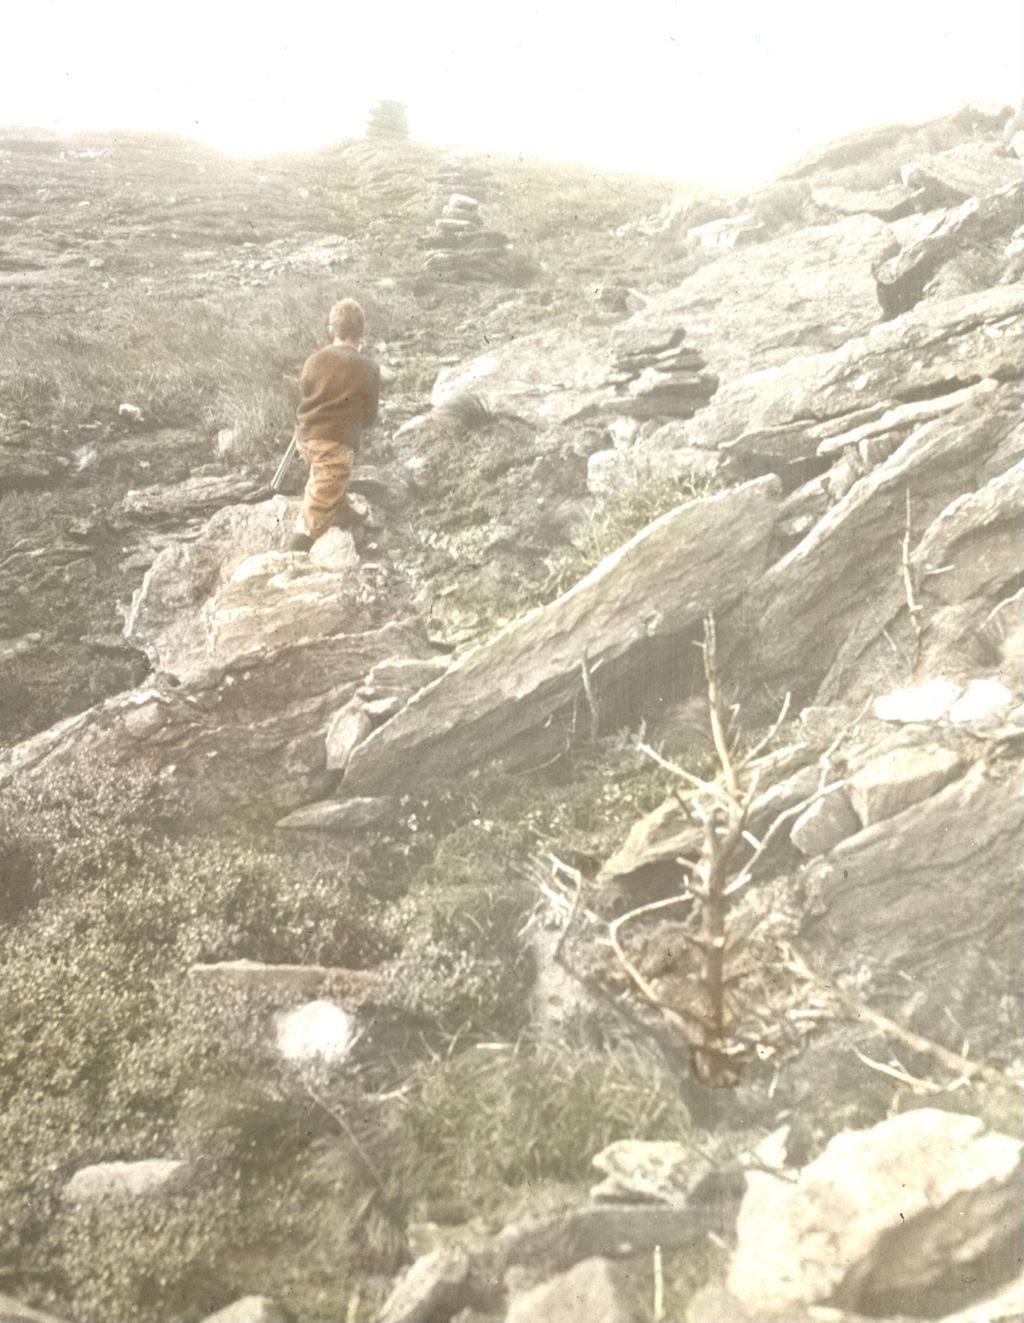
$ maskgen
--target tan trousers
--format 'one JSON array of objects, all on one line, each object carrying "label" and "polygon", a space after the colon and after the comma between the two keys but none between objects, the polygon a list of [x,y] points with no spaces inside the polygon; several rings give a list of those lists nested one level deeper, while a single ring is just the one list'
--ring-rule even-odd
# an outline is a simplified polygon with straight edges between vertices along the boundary
[{"label": "tan trousers", "polygon": [[324,532],[347,503],[346,493],[354,462],[354,450],[346,444],[328,440],[312,439],[299,443],[299,449],[310,470],[294,532],[305,534],[315,540]]}]

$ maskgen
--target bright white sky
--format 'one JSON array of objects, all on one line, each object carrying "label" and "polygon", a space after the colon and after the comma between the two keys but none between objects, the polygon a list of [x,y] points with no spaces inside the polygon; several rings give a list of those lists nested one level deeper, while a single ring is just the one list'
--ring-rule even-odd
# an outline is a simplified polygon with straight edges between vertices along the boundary
[{"label": "bright white sky", "polygon": [[485,0],[309,0],[273,5],[253,0],[184,0],[149,6],[142,0],[9,0],[2,19],[6,57],[0,85],[0,123],[79,129],[144,128],[183,132],[235,153],[254,154],[362,135],[369,106],[381,96],[406,102],[413,136],[419,140],[554,158],[726,184],[751,184],[808,148],[842,133],[888,121],[914,121],[945,113],[969,98],[1018,102],[1024,90],[1024,4],[1019,0],[765,0],[547,0],[546,4]]}]

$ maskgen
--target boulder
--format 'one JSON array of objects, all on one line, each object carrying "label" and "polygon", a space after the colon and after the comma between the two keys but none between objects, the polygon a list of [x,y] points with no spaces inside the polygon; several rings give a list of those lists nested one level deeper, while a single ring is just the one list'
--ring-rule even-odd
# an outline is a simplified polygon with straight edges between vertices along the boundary
[{"label": "boulder", "polygon": [[204,1319],[201,1323],[289,1323],[288,1315],[268,1297],[252,1295],[241,1298]]},{"label": "boulder", "polygon": [[357,797],[339,801],[327,800],[303,806],[278,821],[275,826],[280,830],[323,831],[342,834],[365,829],[380,823],[394,811],[394,803],[391,799]]},{"label": "boulder", "polygon": [[352,1016],[335,1003],[318,999],[277,1016],[275,1022],[275,1039],[278,1050],[285,1059],[300,1065],[337,1063],[346,1057],[354,1044],[355,1032]]},{"label": "boulder", "polygon": [[[889,456],[916,426],[950,412],[971,400],[997,389],[997,384],[989,378],[962,389],[888,408],[877,417],[848,430],[836,431],[833,424],[823,424],[821,430],[824,437],[817,446],[816,454],[821,457],[844,453],[856,446],[857,455],[865,467],[874,467]],[[814,429],[807,429],[810,436]]]},{"label": "boulder", "polygon": [[586,702],[581,666],[596,696],[613,680],[623,680],[658,640],[679,638],[709,611],[717,610],[741,593],[762,566],[778,503],[777,482],[769,477],[683,505],[650,524],[560,598],[512,623],[487,643],[457,660],[442,678],[415,696],[397,716],[372,733],[352,754],[344,782],[351,795],[418,789],[505,757],[508,765],[528,765],[540,749],[556,752],[570,739],[572,705]]},{"label": "boulder", "polygon": [[963,765],[960,755],[950,749],[940,746],[899,747],[872,759],[849,778],[849,793],[853,808],[861,823],[866,826],[891,818],[934,794],[957,776]]},{"label": "boulder", "polygon": [[662,865],[672,865],[679,856],[694,857],[699,852],[704,835],[700,825],[691,821],[677,798],[670,796],[657,808],[633,824],[623,844],[603,865],[597,879],[599,885],[610,885],[626,881],[639,882],[643,875]]},{"label": "boulder", "polygon": [[707,448],[724,448],[733,457],[765,457],[771,460],[802,460],[814,455],[824,437],[820,425],[831,422],[833,435],[878,418],[887,410],[908,402],[937,397],[987,377],[1010,381],[1021,374],[1024,292],[1018,287],[1001,287],[939,303],[923,302],[910,312],[850,341],[834,353],[796,358],[775,370],[754,372],[720,388],[711,404],[689,424],[691,444]]},{"label": "boulder", "polygon": [[326,765],[329,770],[344,771],[352,752],[370,733],[374,724],[360,699],[353,697],[332,719],[326,731]]},{"label": "boulder", "polygon": [[901,688],[879,696],[873,701],[872,708],[874,714],[879,720],[901,724],[912,724],[924,722],[937,722],[947,715],[950,708],[962,693],[962,686],[938,676],[919,685]]},{"label": "boulder", "polygon": [[654,1203],[631,1204],[619,1203],[570,1209],[555,1215],[529,1217],[505,1227],[491,1243],[491,1257],[501,1271],[522,1266],[541,1276],[564,1272],[580,1261],[592,1258],[627,1258],[650,1253],[657,1245],[667,1251],[703,1241],[708,1228],[708,1215],[703,1209]]},{"label": "boulder", "polygon": [[972,679],[962,694],[950,708],[948,714],[949,720],[955,724],[978,724],[994,717],[1001,718],[1014,703],[1014,695],[999,679]]},{"label": "boulder", "polygon": [[699,247],[715,250],[726,250],[740,247],[768,238],[767,229],[751,214],[746,214],[716,219],[694,227],[688,230],[686,235],[687,241]]},{"label": "boulder", "polygon": [[77,1205],[93,1204],[99,1202],[153,1197],[179,1191],[186,1187],[192,1179],[193,1169],[187,1161],[175,1159],[151,1159],[142,1161],[101,1163],[79,1169],[63,1188],[62,1197],[66,1203]]},{"label": "boulder", "polygon": [[195,618],[202,603],[230,578],[236,568],[249,557],[284,544],[293,521],[293,507],[285,497],[278,496],[260,505],[232,505],[214,514],[196,541],[168,546],[157,557],[133,598],[124,629],[126,640],[147,653],[155,669],[166,669],[165,662],[177,661],[182,648],[178,635],[193,636],[196,631]]},{"label": "boulder", "polygon": [[378,1317],[378,1323],[432,1323],[436,1318],[449,1319],[468,1301],[470,1260],[465,1251],[455,1247],[445,1247],[418,1258],[396,1284],[382,1307]]},{"label": "boulder", "polygon": [[513,1296],[506,1315],[505,1323],[585,1323],[635,1323],[640,1283],[650,1292],[652,1271],[649,1262],[632,1265],[614,1264],[604,1258],[590,1258],[581,1261],[568,1271],[533,1288]]},{"label": "boulder", "polygon": [[126,640],[146,651],[156,669],[186,683],[248,655],[338,633],[354,633],[366,627],[366,612],[361,600],[359,577],[351,572],[359,566],[350,534],[334,529],[320,541],[326,544],[318,555],[298,555],[285,551],[261,551],[236,563],[232,547],[206,580],[208,592],[204,597],[199,580],[192,578],[192,601],[186,600],[187,581],[175,585],[175,577],[196,546],[170,547],[158,557],[133,600],[125,630]]},{"label": "boulder", "polygon": [[[807,864],[804,878],[815,900],[802,924],[801,936],[817,961],[833,978],[858,980],[859,996],[942,1043],[951,1039],[950,1013],[979,1053],[1004,1051],[999,1008],[1002,996],[1016,1004],[1022,973],[1018,932],[1024,885],[1020,862],[1024,853],[1024,768],[1019,761],[972,764],[964,775],[900,813],[898,831],[891,819],[880,821],[839,843],[826,858]],[[960,1048],[960,1036],[950,1045]]]},{"label": "boulder", "polygon": [[817,188],[812,190],[811,198],[815,205],[823,210],[846,216],[869,214],[887,222],[904,217],[913,211],[915,203],[913,191],[901,185],[892,184],[883,188],[872,190],[856,190],[839,186]]},{"label": "boulder", "polygon": [[803,855],[810,857],[826,854],[843,840],[859,831],[862,825],[846,791],[840,790],[814,802],[794,821],[790,833],[791,842]]},{"label": "boulder", "polygon": [[737,1224],[737,1245],[729,1265],[727,1288],[747,1308],[789,1316],[808,1305],[822,1303],[877,1317],[897,1315],[934,1317],[991,1293],[1018,1273],[1016,1255],[1024,1225],[1024,1206],[1020,1201],[1021,1143],[1007,1136],[987,1132],[983,1122],[973,1117],[922,1108],[883,1122],[869,1130],[837,1134],[821,1155],[801,1171],[795,1185],[763,1172],[751,1172]]},{"label": "boulder", "polygon": [[697,1181],[707,1173],[708,1164],[693,1148],[677,1141],[644,1141],[629,1139],[613,1142],[593,1158],[592,1164],[605,1178],[590,1189],[591,1198],[598,1202],[635,1203],[647,1201],[668,1204],[683,1204]]},{"label": "boulder", "polygon": [[[598,884],[607,886],[624,884],[634,887],[658,875],[671,876],[678,871],[665,868],[680,857],[695,858],[699,856],[704,840],[704,828],[690,816],[676,796],[671,795],[657,808],[634,823],[623,845],[604,863],[597,877]],[[748,825],[755,835],[760,835],[780,813],[796,805],[816,791],[819,779],[818,768],[800,765],[794,767],[782,764],[773,772],[766,772],[762,781],[769,788],[754,799],[748,814]]]},{"label": "boulder", "polygon": [[207,679],[201,677],[188,686],[158,683],[122,694],[65,721],[0,754],[0,788],[15,779],[44,785],[52,771],[76,770],[89,777],[97,765],[144,776],[164,809],[210,821],[229,811],[278,816],[329,793],[333,776],[325,770],[324,733],[332,715],[347,702],[376,662],[426,646],[418,626],[395,622],[367,632],[302,642],[244,659]]}]

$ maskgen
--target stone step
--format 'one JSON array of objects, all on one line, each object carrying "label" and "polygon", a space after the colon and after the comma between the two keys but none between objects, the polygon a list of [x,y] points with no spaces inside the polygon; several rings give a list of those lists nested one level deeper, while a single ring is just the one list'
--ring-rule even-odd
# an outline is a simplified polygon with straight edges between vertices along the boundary
[{"label": "stone step", "polygon": [[268,964],[245,959],[193,964],[188,971],[189,978],[200,985],[266,992],[285,999],[307,1000],[327,991],[335,1001],[350,1007],[373,1001],[381,995],[383,984],[382,976],[375,971],[351,970],[345,968],[289,964]]}]

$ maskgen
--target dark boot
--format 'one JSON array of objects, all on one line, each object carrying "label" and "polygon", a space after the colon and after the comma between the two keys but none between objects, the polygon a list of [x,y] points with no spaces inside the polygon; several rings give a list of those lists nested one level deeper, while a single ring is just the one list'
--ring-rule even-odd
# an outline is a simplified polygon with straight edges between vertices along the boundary
[{"label": "dark boot", "polygon": [[288,550],[294,552],[307,552],[311,550],[314,540],[313,538],[303,533],[294,533],[288,545]]},{"label": "dark boot", "polygon": [[346,500],[340,509],[333,522],[334,526],[344,530],[354,530],[362,526],[366,518],[361,514]]}]

